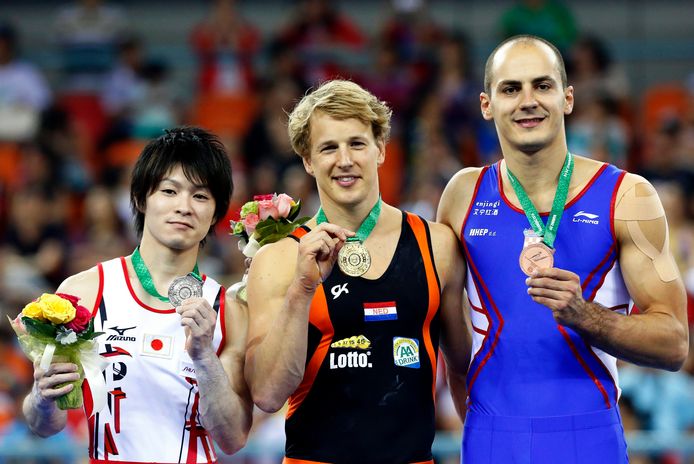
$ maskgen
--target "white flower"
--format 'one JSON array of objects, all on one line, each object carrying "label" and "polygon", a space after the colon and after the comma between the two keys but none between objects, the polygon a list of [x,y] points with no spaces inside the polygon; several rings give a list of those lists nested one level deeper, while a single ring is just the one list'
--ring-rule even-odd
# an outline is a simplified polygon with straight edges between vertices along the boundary
[{"label": "white flower", "polygon": [[248,242],[243,249],[242,252],[245,256],[249,258],[253,258],[258,250],[259,250],[261,246],[257,240],[251,235]]},{"label": "white flower", "polygon": [[56,336],[56,341],[64,345],[74,344],[78,340],[76,334],[72,329],[68,329],[64,331],[59,331]]}]

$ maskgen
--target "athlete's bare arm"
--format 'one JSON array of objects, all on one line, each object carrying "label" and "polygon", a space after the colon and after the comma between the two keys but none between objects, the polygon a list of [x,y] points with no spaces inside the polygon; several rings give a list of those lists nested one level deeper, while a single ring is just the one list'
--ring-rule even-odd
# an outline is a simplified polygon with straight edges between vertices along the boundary
[{"label": "athlete's bare arm", "polygon": [[447,375],[451,393],[456,409],[462,422],[464,418],[466,407],[466,377],[469,365],[471,348],[471,328],[462,303],[464,296],[465,269],[456,236],[450,228],[444,224],[430,223],[433,250],[436,267],[442,287],[441,308],[441,335],[440,344],[447,368]]},{"label": "athlete's bare arm", "polygon": [[560,324],[573,328],[591,344],[617,357],[637,364],[677,371],[682,365],[688,353],[688,328],[686,318],[686,296],[683,283],[669,249],[667,224],[661,204],[654,189],[644,178],[627,173],[618,191],[615,210],[615,232],[619,247],[619,263],[628,291],[640,313],[626,317],[597,304],[583,300],[578,276],[566,270],[550,269],[539,271],[535,277],[528,279],[529,293],[534,300],[549,307]]},{"label": "athlete's bare arm", "polygon": [[246,378],[254,403],[265,412],[275,412],[281,408],[303,379],[306,359],[310,303],[321,280],[328,276],[337,258],[337,253],[350,233],[344,229],[333,224],[323,223],[301,238],[299,245],[292,239],[288,238],[262,248],[254,257],[250,268],[247,287],[249,314],[249,328],[245,370]]},{"label": "athlete's bare arm", "polygon": [[205,428],[224,452],[231,455],[245,445],[252,422],[252,402],[244,378],[244,362],[248,321],[248,311],[246,307],[236,302],[228,293],[225,302],[225,326],[227,330],[227,341],[218,358],[211,349],[201,358],[193,359],[200,393],[200,406],[201,420]]},{"label": "athlete's bare arm", "polygon": [[[48,437],[61,431],[66,425],[67,415],[66,411],[58,409],[55,402],[57,398],[71,391],[75,385],[69,384],[59,388],[57,386],[67,382],[78,380],[77,366],[72,363],[54,363],[46,370],[41,369],[36,361],[34,365],[34,379],[32,390],[23,402],[23,413],[32,432],[42,437]],[[92,311],[97,296],[99,276],[97,268],[92,268],[68,278],[58,287],[57,292],[74,295],[80,298],[79,303]]]},{"label": "athlete's bare arm", "polygon": [[[437,221],[450,229],[445,241],[450,263],[450,275],[447,275],[443,296],[441,345],[448,368],[448,380],[451,393],[458,415],[464,420],[467,396],[466,376],[470,361],[471,345],[471,325],[467,305],[462,304],[465,298],[464,285],[466,274],[466,269],[459,244],[459,234],[474,191],[475,186],[481,172],[481,168],[467,168],[457,173],[449,182],[441,197],[437,212]],[[437,269],[439,266],[439,258],[437,257]],[[452,236],[453,244],[450,243]]]}]

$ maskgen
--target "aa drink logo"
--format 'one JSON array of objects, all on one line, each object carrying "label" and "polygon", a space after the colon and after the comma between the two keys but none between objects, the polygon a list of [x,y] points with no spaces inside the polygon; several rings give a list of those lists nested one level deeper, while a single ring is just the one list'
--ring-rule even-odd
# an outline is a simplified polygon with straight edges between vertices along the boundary
[{"label": "aa drink logo", "polygon": [[393,350],[394,362],[396,366],[411,368],[419,368],[420,364],[419,345],[418,341],[419,340],[401,337],[393,337]]}]

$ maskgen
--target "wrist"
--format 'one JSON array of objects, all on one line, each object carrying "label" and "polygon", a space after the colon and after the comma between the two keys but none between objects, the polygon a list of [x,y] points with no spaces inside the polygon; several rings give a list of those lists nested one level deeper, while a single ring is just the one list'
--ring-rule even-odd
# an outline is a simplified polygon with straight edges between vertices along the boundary
[{"label": "wrist", "polygon": [[606,308],[598,303],[590,302],[584,300],[573,310],[574,317],[571,325],[579,334],[592,338],[600,334],[605,328],[605,322]]},{"label": "wrist", "polygon": [[40,394],[36,385],[34,385],[31,394],[31,404],[33,409],[39,414],[43,416],[50,415],[56,407],[55,401],[51,399],[43,398]]},{"label": "wrist", "polygon": [[297,275],[294,279],[287,292],[287,296],[292,299],[297,298],[305,298],[312,299],[318,286],[320,285],[320,281],[316,282],[304,276]]},{"label": "wrist", "polygon": [[217,355],[211,344],[210,346],[205,348],[196,353],[195,357],[190,356],[196,368],[200,365],[205,365],[208,363],[212,362],[216,359],[218,359]]}]

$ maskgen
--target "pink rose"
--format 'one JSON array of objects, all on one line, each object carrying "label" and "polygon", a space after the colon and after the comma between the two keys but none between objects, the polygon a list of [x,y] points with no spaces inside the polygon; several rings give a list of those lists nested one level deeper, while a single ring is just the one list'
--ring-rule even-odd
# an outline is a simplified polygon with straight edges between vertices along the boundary
[{"label": "pink rose", "polygon": [[279,218],[279,213],[277,208],[272,200],[259,200],[258,203],[260,220],[264,220],[270,217],[276,220]]},{"label": "pink rose", "polygon": [[263,195],[255,195],[253,196],[253,200],[258,201],[271,200],[273,199],[273,195],[271,194],[265,194]]},{"label": "pink rose", "polygon": [[250,237],[254,232],[256,227],[260,219],[258,215],[254,213],[248,213],[241,221],[247,233]]},{"label": "pink rose", "polygon": [[286,194],[282,193],[276,196],[276,206],[278,211],[279,217],[285,218],[288,216],[292,206],[293,200],[291,197]]},{"label": "pink rose", "polygon": [[73,330],[75,333],[79,333],[86,329],[90,320],[92,316],[90,311],[82,305],[77,305],[74,319],[65,325],[69,329]]}]

